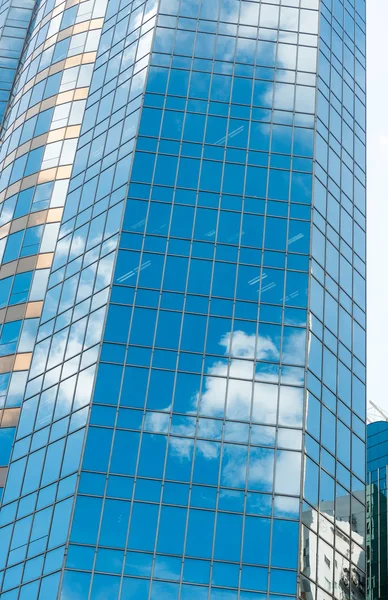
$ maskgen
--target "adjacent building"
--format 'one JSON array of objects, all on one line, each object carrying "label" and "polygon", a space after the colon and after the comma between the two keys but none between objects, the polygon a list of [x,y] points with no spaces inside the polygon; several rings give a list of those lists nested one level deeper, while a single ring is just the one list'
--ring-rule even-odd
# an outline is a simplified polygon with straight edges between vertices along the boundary
[{"label": "adjacent building", "polygon": [[[5,94],[0,153],[0,385],[1,391],[0,454],[3,491],[0,515],[0,600],[198,600],[363,599],[365,590],[365,0],[35,0],[30,23],[23,30],[20,59]],[[0,3],[0,53],[8,45],[10,2]]]},{"label": "adjacent building", "polygon": [[387,477],[388,455],[388,421],[376,421],[368,425],[367,430],[367,533],[366,541],[367,547],[367,594],[368,600],[385,600],[388,596],[388,523],[387,500]]}]

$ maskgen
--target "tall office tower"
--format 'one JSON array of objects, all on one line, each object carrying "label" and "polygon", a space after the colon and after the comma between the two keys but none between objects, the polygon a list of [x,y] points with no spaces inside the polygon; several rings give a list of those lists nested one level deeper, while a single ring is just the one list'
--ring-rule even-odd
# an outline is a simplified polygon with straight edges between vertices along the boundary
[{"label": "tall office tower", "polygon": [[387,494],[388,442],[388,421],[379,421],[368,424],[367,431],[367,485],[366,489],[367,507],[367,533],[366,537],[367,559],[367,600],[387,600],[388,596],[388,517]]},{"label": "tall office tower", "polygon": [[2,254],[0,270],[1,317],[0,366],[3,408],[0,447],[4,485],[0,515],[0,600],[199,600],[362,599],[365,594],[364,518],[365,458],[365,0],[42,0],[35,5],[3,122],[0,190]]}]

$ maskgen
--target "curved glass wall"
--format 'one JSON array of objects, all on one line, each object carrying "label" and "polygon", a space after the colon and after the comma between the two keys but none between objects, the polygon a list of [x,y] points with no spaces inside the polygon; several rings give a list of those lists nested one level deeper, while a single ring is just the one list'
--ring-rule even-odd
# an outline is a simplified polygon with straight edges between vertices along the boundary
[{"label": "curved glass wall", "polygon": [[1,126],[6,107],[10,97],[13,84],[29,26],[35,5],[35,0],[2,0],[0,4],[0,126]]},{"label": "curved glass wall", "polygon": [[1,432],[6,441],[1,446],[0,471],[2,484],[4,484],[12,441],[18,419],[45,294],[70,176],[101,31],[104,3],[67,2],[42,2],[37,7],[29,38],[12,91],[12,99],[4,123],[0,156],[0,257],[0,319],[2,328],[0,338],[1,405],[3,409]]}]

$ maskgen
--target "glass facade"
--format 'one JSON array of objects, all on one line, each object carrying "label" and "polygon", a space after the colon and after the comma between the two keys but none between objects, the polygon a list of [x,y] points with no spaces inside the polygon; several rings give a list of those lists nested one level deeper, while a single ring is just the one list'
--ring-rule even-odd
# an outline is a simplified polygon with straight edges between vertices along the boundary
[{"label": "glass facade", "polygon": [[37,8],[14,85],[2,131],[0,193],[0,321],[2,327],[0,341],[0,382],[2,410],[0,456],[0,487],[4,485],[8,462],[23,399],[40,317],[44,315],[43,306],[71,172],[100,35],[105,7],[104,3],[74,3],[68,1],[57,6],[53,2],[41,3]]},{"label": "glass facade", "polygon": [[367,535],[366,539],[367,557],[367,600],[387,599],[388,595],[388,522],[387,489],[388,441],[388,422],[380,421],[369,424],[367,428],[367,486],[366,490],[367,496]]},{"label": "glass facade", "polygon": [[4,120],[1,151],[0,375],[3,408],[0,435],[1,476],[4,487],[0,517],[1,600],[125,600],[198,600],[363,599],[365,592],[365,0],[87,0],[37,1]]},{"label": "glass facade", "polygon": [[1,0],[0,5],[0,126],[3,118],[6,106],[9,101],[16,72],[31,19],[33,10],[35,4],[35,0]]}]

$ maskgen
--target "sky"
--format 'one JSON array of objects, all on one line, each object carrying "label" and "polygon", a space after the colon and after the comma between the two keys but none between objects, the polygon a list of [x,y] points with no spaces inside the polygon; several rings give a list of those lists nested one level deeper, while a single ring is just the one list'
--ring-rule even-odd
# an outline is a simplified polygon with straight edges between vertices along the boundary
[{"label": "sky", "polygon": [[385,379],[388,368],[386,349],[386,341],[388,337],[388,321],[387,317],[388,299],[388,271],[386,257],[388,245],[388,114],[387,106],[388,84],[387,36],[388,8],[388,0],[367,0],[367,110],[368,182],[367,187],[368,201],[367,222],[368,244],[368,374],[367,394],[368,399],[388,411],[388,396]]}]

